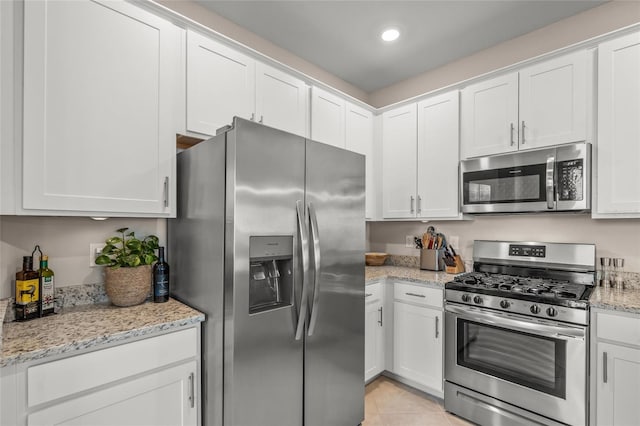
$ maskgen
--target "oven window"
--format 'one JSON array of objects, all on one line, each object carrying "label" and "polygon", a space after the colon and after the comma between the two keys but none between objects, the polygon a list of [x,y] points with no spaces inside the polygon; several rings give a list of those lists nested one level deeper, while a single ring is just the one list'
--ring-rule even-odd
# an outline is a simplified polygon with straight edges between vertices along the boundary
[{"label": "oven window", "polygon": [[545,180],[546,164],[524,166],[464,173],[463,180],[463,192],[464,204],[478,204],[546,201]]},{"label": "oven window", "polygon": [[565,341],[514,331],[503,328],[482,324],[458,318],[457,323],[457,363],[468,368],[564,399],[566,394],[566,345]]}]

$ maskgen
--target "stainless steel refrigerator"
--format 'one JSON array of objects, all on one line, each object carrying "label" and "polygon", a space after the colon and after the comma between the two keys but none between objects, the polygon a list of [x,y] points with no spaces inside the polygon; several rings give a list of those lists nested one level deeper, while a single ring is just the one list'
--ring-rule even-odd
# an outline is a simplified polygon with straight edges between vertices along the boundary
[{"label": "stainless steel refrigerator", "polygon": [[202,338],[202,389],[203,425],[228,426],[356,426],[364,419],[364,251],[365,247],[364,190],[364,157],[349,151],[313,141],[236,117],[230,128],[214,137],[178,154],[178,217],[169,221],[168,228],[172,296],[206,313]]}]

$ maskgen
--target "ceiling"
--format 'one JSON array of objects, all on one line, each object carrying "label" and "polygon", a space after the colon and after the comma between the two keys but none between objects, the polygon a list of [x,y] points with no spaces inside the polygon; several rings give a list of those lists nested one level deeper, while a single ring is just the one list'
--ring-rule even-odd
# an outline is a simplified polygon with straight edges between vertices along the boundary
[{"label": "ceiling", "polygon": [[[260,1],[237,0],[233,1],[194,0],[219,15],[337,76],[351,84],[369,93],[430,70],[604,3],[606,1],[584,0],[504,0],[354,1],[329,0],[325,1],[299,0],[277,1],[264,0]],[[379,36],[382,30],[390,26],[398,28],[402,35],[396,42],[383,42]]]}]

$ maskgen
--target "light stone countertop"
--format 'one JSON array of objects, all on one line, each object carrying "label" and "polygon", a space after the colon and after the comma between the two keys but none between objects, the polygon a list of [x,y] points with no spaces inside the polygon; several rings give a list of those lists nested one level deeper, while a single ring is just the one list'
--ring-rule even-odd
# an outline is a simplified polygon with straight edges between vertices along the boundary
[{"label": "light stone countertop", "polygon": [[199,323],[205,320],[205,315],[171,298],[166,304],[149,302],[131,307],[118,307],[108,304],[95,304],[62,309],[58,314],[28,321],[5,323],[0,356],[0,367],[40,359],[59,354],[68,354],[98,345],[124,341],[128,339]]},{"label": "light stone countertop", "polygon": [[393,266],[382,265],[384,266],[365,266],[365,280],[366,282],[378,279],[390,278],[391,279],[399,279],[420,284],[429,284],[444,287],[445,283],[454,280],[455,274],[448,274],[444,272],[438,272],[423,270],[415,267]]},{"label": "light stone countertop", "polygon": [[620,289],[612,287],[599,287],[601,286],[595,288],[590,298],[590,304],[592,308],[596,308],[610,310],[640,314],[640,288],[628,288]]}]

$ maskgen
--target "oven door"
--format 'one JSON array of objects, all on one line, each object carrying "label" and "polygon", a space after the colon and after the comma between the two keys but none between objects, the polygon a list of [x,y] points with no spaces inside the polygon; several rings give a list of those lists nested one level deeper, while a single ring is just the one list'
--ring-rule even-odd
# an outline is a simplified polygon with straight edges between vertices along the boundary
[{"label": "oven door", "polygon": [[529,151],[465,160],[461,162],[461,184],[462,212],[467,213],[523,212],[540,211],[552,211],[556,209],[554,183],[556,148],[550,148],[533,151]]},{"label": "oven door", "polygon": [[586,376],[587,354],[587,327],[576,326],[468,306],[448,303],[446,307],[445,364],[445,380],[450,382],[560,422],[576,425],[586,425],[586,411],[587,383]]}]

